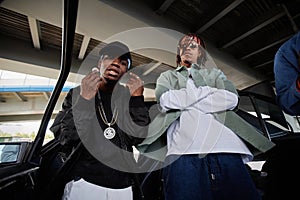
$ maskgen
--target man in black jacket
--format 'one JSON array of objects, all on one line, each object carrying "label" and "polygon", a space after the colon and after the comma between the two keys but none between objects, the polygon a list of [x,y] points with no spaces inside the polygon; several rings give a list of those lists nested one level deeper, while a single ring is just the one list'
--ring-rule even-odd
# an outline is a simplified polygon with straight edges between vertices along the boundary
[{"label": "man in black jacket", "polygon": [[[62,145],[67,146],[74,146],[79,143],[82,144],[80,154],[72,168],[70,174],[73,180],[66,184],[63,199],[103,199],[133,200],[132,188],[133,184],[133,174],[137,169],[136,163],[133,156],[133,146],[141,142],[146,137],[147,131],[147,126],[150,122],[148,110],[144,103],[143,90],[143,82],[135,73],[127,72],[130,67],[132,62],[131,55],[127,46],[119,42],[113,42],[108,44],[100,50],[99,54],[100,58],[98,63],[98,67],[84,77],[81,82],[81,85],[69,91],[62,106],[62,110],[56,118],[59,123],[59,128],[53,126],[51,129]],[[123,77],[127,77],[125,84],[121,85],[119,80]]]}]

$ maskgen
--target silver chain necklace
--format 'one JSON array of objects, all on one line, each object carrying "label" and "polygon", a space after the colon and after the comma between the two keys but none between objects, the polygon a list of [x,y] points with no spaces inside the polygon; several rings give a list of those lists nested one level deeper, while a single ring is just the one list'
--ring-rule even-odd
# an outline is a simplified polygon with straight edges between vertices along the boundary
[{"label": "silver chain necklace", "polygon": [[100,108],[98,105],[98,109],[102,120],[108,127],[104,130],[104,137],[107,139],[111,139],[115,137],[116,133],[115,129],[110,126],[114,125],[116,123],[118,115],[118,113],[114,107],[114,109],[112,117],[111,122],[108,122],[104,109],[102,102],[101,96],[99,92],[98,93],[100,104]]}]

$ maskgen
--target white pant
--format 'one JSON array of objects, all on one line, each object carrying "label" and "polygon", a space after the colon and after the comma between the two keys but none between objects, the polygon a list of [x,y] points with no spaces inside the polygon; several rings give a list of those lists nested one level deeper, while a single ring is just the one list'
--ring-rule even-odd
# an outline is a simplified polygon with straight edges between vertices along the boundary
[{"label": "white pant", "polygon": [[63,194],[62,200],[133,200],[132,187],[130,187],[122,189],[112,189],[99,186],[88,182],[83,179],[81,179],[77,181],[72,181],[66,184],[64,191],[64,196]]}]

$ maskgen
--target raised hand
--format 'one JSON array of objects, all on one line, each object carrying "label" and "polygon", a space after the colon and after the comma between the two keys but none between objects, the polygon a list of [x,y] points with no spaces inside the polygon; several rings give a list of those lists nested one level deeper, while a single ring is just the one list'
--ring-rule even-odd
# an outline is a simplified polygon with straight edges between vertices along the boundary
[{"label": "raised hand", "polygon": [[97,70],[94,70],[88,74],[82,79],[81,84],[80,94],[84,99],[89,100],[93,98],[96,94],[97,93],[100,82],[100,78],[99,73]]},{"label": "raised hand", "polygon": [[140,77],[135,74],[131,72],[129,74],[129,79],[126,84],[126,85],[129,89],[131,96],[139,96],[143,95],[144,87],[144,81],[142,81]]}]

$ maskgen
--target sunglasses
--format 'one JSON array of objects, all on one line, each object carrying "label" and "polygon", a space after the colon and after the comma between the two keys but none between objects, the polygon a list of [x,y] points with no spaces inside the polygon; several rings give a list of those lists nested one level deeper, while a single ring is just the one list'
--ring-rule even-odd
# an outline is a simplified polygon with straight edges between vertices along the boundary
[{"label": "sunglasses", "polygon": [[180,44],[177,46],[181,49],[189,47],[189,48],[194,49],[199,47],[200,46],[196,43],[191,43],[187,44]]}]

